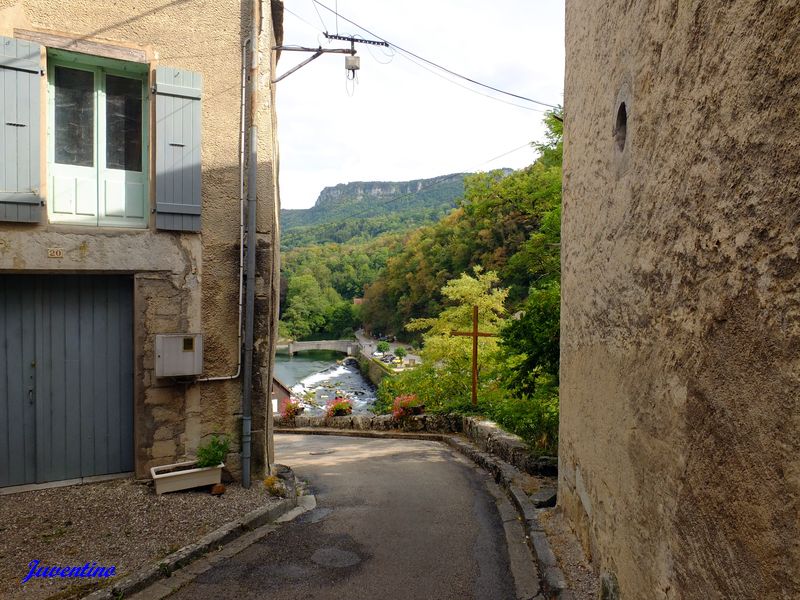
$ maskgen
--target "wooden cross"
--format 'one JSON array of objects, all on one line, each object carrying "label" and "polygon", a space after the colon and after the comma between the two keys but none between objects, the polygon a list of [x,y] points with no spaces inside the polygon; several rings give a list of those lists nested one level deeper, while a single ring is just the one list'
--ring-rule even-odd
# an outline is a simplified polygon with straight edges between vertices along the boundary
[{"label": "wooden cross", "polygon": [[451,336],[464,336],[472,338],[472,404],[477,405],[478,369],[478,337],[497,337],[496,334],[487,333],[478,331],[478,306],[473,306],[472,325],[473,323],[472,331],[466,332],[451,331]]}]

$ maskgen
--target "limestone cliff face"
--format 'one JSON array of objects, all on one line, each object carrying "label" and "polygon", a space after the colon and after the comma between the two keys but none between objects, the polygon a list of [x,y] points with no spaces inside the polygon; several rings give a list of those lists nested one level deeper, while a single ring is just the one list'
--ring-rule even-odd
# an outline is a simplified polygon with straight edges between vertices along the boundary
[{"label": "limestone cliff face", "polygon": [[800,13],[796,1],[567,0],[564,165],[560,468],[559,503],[608,579],[616,578],[624,599],[799,598],[800,590],[800,260],[798,253],[800,169],[800,60]]},{"label": "limestone cliff face", "polygon": [[344,203],[355,202],[362,202],[369,199],[389,198],[401,194],[411,194],[420,192],[425,184],[436,180],[417,180],[405,182],[355,182],[323,188],[313,208],[321,210],[338,206]]},{"label": "limestone cliff face", "polygon": [[308,209],[282,209],[280,214],[284,246],[288,248],[318,243],[332,242],[343,243],[352,238],[365,235],[373,236],[392,231],[398,231],[435,222],[455,207],[459,199],[463,197],[465,174],[457,173],[433,178],[399,182],[383,182],[379,181],[343,183],[323,189],[314,206]]}]

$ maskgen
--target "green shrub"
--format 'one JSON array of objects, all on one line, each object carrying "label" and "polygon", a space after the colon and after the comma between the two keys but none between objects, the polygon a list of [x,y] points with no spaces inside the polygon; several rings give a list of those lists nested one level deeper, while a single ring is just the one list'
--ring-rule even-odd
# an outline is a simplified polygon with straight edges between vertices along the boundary
[{"label": "green shrub", "polygon": [[559,401],[557,381],[551,375],[537,377],[536,390],[532,395],[514,396],[507,392],[501,392],[489,399],[486,414],[505,429],[523,438],[533,452],[539,454],[557,454],[559,422]]},{"label": "green shrub", "polygon": [[207,444],[201,445],[197,450],[197,467],[208,467],[217,466],[222,463],[230,448],[230,441],[226,438],[220,438],[215,435],[213,435]]},{"label": "green shrub", "polygon": [[403,372],[392,378],[384,378],[378,389],[377,400],[373,408],[375,414],[385,414],[393,411],[395,398],[399,396],[416,395],[420,403],[425,405],[426,412],[431,414],[444,413],[466,415],[481,415],[493,420],[510,432],[520,436],[535,454],[557,454],[559,418],[559,404],[557,380],[551,375],[539,375],[534,393],[529,395],[516,394],[492,381],[484,381],[479,388],[479,401],[477,406],[471,405],[469,383],[464,376],[464,372],[454,372],[424,364],[415,369]]},{"label": "green shrub", "polygon": [[384,341],[380,341],[377,345],[377,351],[380,352],[385,353],[389,351],[390,349],[390,345],[388,342]]}]

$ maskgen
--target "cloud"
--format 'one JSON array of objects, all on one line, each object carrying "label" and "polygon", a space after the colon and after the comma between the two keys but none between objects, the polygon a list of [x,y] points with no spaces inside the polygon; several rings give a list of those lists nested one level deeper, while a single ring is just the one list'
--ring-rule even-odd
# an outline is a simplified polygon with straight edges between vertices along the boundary
[{"label": "cloud", "polygon": [[[311,207],[322,188],[351,181],[416,179],[454,172],[525,166],[535,158],[531,149],[523,148],[490,164],[486,161],[543,136],[542,113],[512,106],[480,95],[489,92],[440,73],[433,74],[398,53],[390,59],[382,49],[357,45],[362,67],[356,85],[347,90],[343,55],[324,55],[277,84],[278,131],[281,155],[281,192],[283,208]],[[338,0],[339,12],[396,44],[469,77],[518,94],[551,103],[562,103],[564,51],[564,0],[498,0],[495,4],[470,0],[407,0],[399,4],[364,0]],[[346,48],[346,42],[328,43],[319,32],[289,13],[285,14],[285,44]],[[286,7],[319,29],[323,28],[310,0],[287,0]],[[308,56],[301,53],[283,52],[278,68],[279,75]],[[368,35],[339,19],[340,35]],[[334,16],[319,8],[329,32],[336,29]],[[505,101],[533,108],[530,103],[490,94]],[[322,0],[332,8],[335,0]]]}]

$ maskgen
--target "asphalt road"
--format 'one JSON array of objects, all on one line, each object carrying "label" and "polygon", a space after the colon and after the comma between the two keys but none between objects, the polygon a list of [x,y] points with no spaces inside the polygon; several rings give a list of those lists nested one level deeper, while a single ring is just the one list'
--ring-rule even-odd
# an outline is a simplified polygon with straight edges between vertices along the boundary
[{"label": "asphalt road", "polygon": [[515,595],[503,527],[495,502],[485,486],[489,476],[443,445],[428,441],[371,439],[324,436],[276,435],[276,455],[278,462],[292,466],[298,478],[308,482],[317,499],[317,507],[232,558],[202,575],[170,598],[190,600],[237,598],[292,599],[401,600],[410,599],[461,600],[512,600]]}]

